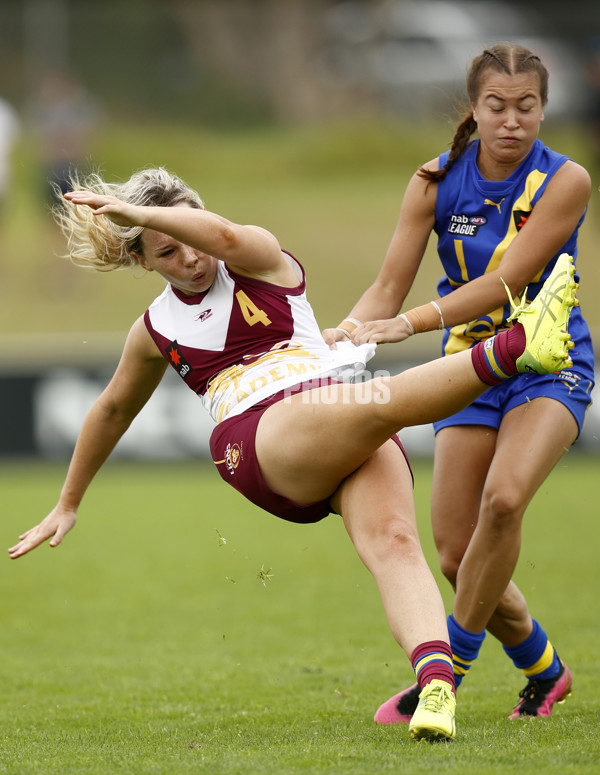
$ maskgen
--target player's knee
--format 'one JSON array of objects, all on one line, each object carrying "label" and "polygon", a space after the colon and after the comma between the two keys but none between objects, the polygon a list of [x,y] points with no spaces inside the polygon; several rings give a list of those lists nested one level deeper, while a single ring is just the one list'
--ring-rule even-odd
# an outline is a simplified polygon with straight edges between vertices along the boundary
[{"label": "player's knee", "polygon": [[418,537],[414,532],[407,532],[401,526],[391,527],[385,537],[385,546],[391,552],[405,560],[411,558],[420,557],[422,551]]},{"label": "player's knee", "polygon": [[415,529],[410,528],[403,521],[391,520],[384,527],[379,537],[379,540],[382,550],[395,556],[400,557],[404,562],[421,556],[422,551],[418,535]]},{"label": "player's knee", "polygon": [[486,526],[495,532],[500,533],[519,527],[524,510],[522,496],[519,492],[509,487],[505,487],[486,494],[482,500],[482,510],[481,519]]},{"label": "player's knee", "polygon": [[422,552],[418,535],[414,529],[401,520],[390,518],[384,519],[380,518],[375,524],[371,524],[369,531],[362,536],[362,551],[373,558],[382,561],[392,558],[408,561],[421,556]]},{"label": "player's knee", "polygon": [[456,586],[456,582],[458,571],[460,565],[461,557],[450,551],[446,551],[442,549],[439,553],[439,562],[441,571],[444,576],[455,589]]}]

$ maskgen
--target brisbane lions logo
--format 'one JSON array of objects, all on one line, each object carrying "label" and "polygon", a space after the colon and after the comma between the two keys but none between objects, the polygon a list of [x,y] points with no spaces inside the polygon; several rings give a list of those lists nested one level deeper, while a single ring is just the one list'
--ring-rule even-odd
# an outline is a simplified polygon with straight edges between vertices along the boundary
[{"label": "brisbane lions logo", "polygon": [[240,445],[237,443],[228,443],[225,452],[225,462],[230,474],[233,475],[242,457],[242,453]]}]

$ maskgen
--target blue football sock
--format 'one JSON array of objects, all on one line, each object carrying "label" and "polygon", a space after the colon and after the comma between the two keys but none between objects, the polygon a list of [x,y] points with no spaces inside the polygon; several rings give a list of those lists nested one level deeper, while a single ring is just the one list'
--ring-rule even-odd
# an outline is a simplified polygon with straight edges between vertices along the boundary
[{"label": "blue football sock", "polygon": [[533,631],[522,643],[512,647],[502,646],[517,668],[522,670],[528,678],[544,679],[551,678],[557,675],[560,669],[560,662],[556,653],[545,632],[536,620],[533,620]]},{"label": "blue football sock", "polygon": [[453,660],[453,667],[455,675],[455,681],[457,688],[462,680],[471,667],[478,654],[486,634],[485,629],[479,633],[473,633],[466,630],[459,624],[457,623],[452,614],[450,614],[447,621]]}]

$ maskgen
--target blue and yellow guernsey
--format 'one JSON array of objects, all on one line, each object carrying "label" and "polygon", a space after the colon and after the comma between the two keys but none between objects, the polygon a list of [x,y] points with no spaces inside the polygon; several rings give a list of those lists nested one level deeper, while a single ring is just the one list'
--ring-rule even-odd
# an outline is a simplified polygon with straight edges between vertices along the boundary
[{"label": "blue and yellow guernsey", "polygon": [[[438,284],[438,295],[444,296],[469,281],[497,268],[506,250],[524,224],[555,173],[567,160],[566,156],[554,152],[537,139],[530,153],[518,168],[504,181],[489,181],[482,178],[476,162],[479,140],[474,140],[450,169],[444,180],[438,183],[434,229],[438,237],[438,253],[446,274]],[[461,351],[507,327],[506,320],[511,311],[508,301],[503,307],[466,324],[458,325],[444,331],[443,354],[449,354]],[[588,327],[579,308],[574,308],[568,328],[576,348],[571,352],[575,369],[579,365],[593,380],[593,351]],[[543,269],[527,287],[527,302],[531,301],[538,293],[560,254],[566,252],[576,260],[578,231],[583,219],[583,215],[575,230]],[[440,167],[447,161],[448,153],[440,155]]]}]

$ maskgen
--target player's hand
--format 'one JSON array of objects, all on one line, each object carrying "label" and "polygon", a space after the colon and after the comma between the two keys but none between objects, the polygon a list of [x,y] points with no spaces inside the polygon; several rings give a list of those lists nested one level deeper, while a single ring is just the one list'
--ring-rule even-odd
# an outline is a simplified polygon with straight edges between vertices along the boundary
[{"label": "player's hand", "polygon": [[62,508],[57,506],[50,512],[42,522],[19,536],[20,541],[8,550],[11,559],[15,559],[27,553],[49,539],[49,545],[53,547],[58,546],[66,534],[74,527],[77,518],[76,511]]},{"label": "player's hand", "polygon": [[124,226],[133,226],[140,225],[139,220],[143,208],[124,202],[113,196],[100,194],[85,190],[66,192],[64,198],[76,205],[86,205],[91,209],[94,215],[104,215],[117,225]]},{"label": "player's hand", "polygon": [[397,317],[389,319],[372,321],[363,324],[352,332],[352,341],[357,345],[365,343],[390,343],[403,341],[413,334],[403,318]]},{"label": "player's hand", "polygon": [[337,349],[337,342],[349,340],[349,336],[341,330],[337,328],[326,328],[321,333],[327,345],[329,345],[330,349]]}]

